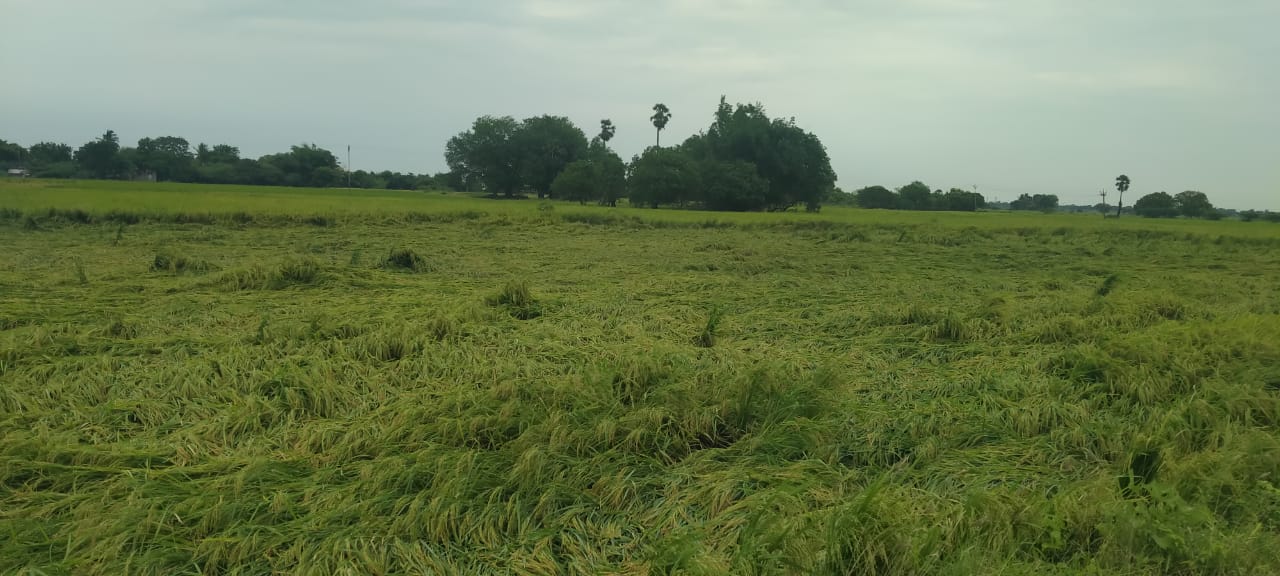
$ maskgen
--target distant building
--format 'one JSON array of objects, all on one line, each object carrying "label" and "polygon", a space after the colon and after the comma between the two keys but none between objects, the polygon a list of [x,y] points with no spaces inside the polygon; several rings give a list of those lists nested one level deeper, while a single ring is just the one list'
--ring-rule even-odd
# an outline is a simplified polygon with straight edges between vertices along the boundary
[{"label": "distant building", "polygon": [[15,169],[17,168],[7,170],[7,175],[10,177],[17,177],[22,178],[29,177],[30,174],[28,170],[24,169]]}]

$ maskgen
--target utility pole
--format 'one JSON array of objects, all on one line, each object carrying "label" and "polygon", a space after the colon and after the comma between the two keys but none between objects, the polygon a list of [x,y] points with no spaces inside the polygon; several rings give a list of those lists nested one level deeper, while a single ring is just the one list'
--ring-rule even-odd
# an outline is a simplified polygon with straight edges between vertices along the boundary
[{"label": "utility pole", "polygon": [[352,188],[351,171],[351,147],[349,144],[347,147],[348,157],[347,168],[348,184],[347,188]]},{"label": "utility pole", "polygon": [[978,210],[978,200],[980,196],[978,190],[978,185],[974,184],[972,187],[974,194],[973,198],[974,204],[974,211],[977,212]]},{"label": "utility pole", "polygon": [[1106,198],[1108,194],[1106,190],[1100,190],[1099,194],[1102,200],[1102,212],[1105,218],[1107,210]]}]

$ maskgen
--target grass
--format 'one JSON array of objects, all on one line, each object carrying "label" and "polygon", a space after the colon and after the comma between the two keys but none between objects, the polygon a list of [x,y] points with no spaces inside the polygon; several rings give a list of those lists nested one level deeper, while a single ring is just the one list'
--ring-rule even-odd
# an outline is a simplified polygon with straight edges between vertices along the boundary
[{"label": "grass", "polygon": [[481,200],[451,195],[96,183],[0,182],[0,514],[0,573],[59,574],[490,574],[1280,574],[1280,259],[1280,227],[1265,223],[1116,220],[1062,215],[901,213],[828,208],[819,214],[723,214]]}]

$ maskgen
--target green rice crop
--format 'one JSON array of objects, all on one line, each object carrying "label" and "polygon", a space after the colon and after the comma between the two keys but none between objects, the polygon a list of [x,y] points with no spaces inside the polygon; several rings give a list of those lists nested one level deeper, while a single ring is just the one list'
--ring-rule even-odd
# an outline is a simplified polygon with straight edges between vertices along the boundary
[{"label": "green rice crop", "polygon": [[825,209],[819,214],[719,214],[483,200],[454,195],[69,182],[0,183],[0,542],[0,574],[1280,574],[1280,276],[1280,228],[1263,223],[1114,220],[1068,215],[941,214]]}]

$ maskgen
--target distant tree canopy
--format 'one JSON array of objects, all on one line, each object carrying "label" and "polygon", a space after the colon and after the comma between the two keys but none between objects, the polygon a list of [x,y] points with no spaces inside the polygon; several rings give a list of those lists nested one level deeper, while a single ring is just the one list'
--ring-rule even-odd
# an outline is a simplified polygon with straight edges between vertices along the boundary
[{"label": "distant tree canopy", "polygon": [[1179,212],[1177,203],[1174,197],[1164,192],[1156,192],[1144,196],[1138,199],[1134,205],[1134,209],[1135,213],[1141,216],[1151,218],[1173,218],[1178,216]]},{"label": "distant tree canopy", "polygon": [[1023,193],[1017,199],[1010,203],[1011,210],[1031,210],[1045,212],[1053,212],[1058,208],[1059,202],[1059,198],[1055,195],[1045,195],[1041,194],[1031,195]]},{"label": "distant tree canopy", "polygon": [[[193,148],[185,138],[175,136],[145,137],[139,140],[136,147],[121,146],[117,133],[109,131],[102,136],[75,149],[63,143],[43,142],[33,144],[28,151],[0,140],[0,166],[7,164],[27,168],[33,176],[45,178],[130,178],[153,175],[156,180],[200,183],[323,187],[346,186],[348,176],[332,152],[312,144],[293,146],[288,152],[266,155],[256,160],[242,158],[237,147],[225,144],[211,146],[201,143]],[[452,187],[461,190],[466,183],[453,174],[419,175],[385,171],[377,174],[356,171],[349,174],[352,186],[360,188],[424,189]],[[8,161],[10,149],[16,159]]]},{"label": "distant tree canopy", "polygon": [[896,193],[882,186],[872,186],[861,189],[854,193],[857,205],[863,208],[876,209],[928,210],[949,211],[974,211],[986,207],[986,200],[979,194],[955,188],[945,193],[940,190],[931,192],[929,187],[918,180],[899,188]]},{"label": "distant tree canopy", "polygon": [[0,140],[0,168],[6,168],[19,166],[28,152],[20,145],[8,142],[4,140]]},{"label": "distant tree canopy", "polygon": [[1180,214],[1185,217],[1192,218],[1210,218],[1216,215],[1217,211],[1204,193],[1196,191],[1185,191],[1176,195],[1174,199]]},{"label": "distant tree canopy", "polygon": [[526,189],[536,192],[541,199],[552,193],[552,184],[565,168],[586,155],[588,143],[584,133],[566,118],[557,116],[539,116],[519,122],[508,116],[501,117],[485,116],[475,120],[471,129],[453,137],[446,145],[446,161],[452,171],[461,175],[464,180],[477,180],[490,194],[512,197]]},{"label": "distant tree canopy", "polygon": [[584,203],[593,201],[603,205],[616,206],[617,200],[626,195],[626,166],[618,155],[608,148],[603,138],[596,138],[592,142],[585,158],[569,163],[552,184],[551,191],[554,198]]},{"label": "distant tree canopy", "polygon": [[679,146],[669,150],[651,149],[636,157],[631,166],[630,196],[633,204],[653,207],[669,205],[717,210],[748,211],[780,211],[799,205],[815,211],[834,188],[835,177],[825,148],[816,136],[798,127],[793,120],[770,119],[760,104],[730,106],[722,97],[709,130],[689,138]]}]

